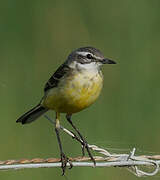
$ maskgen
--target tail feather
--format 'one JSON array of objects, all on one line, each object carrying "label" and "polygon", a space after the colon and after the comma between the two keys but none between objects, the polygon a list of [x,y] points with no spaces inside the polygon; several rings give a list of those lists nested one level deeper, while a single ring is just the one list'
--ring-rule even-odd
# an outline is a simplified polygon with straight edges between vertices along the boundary
[{"label": "tail feather", "polygon": [[46,108],[45,108],[39,104],[33,108],[29,111],[27,112],[23,115],[16,121],[18,123],[19,122],[23,124],[31,123],[31,122],[35,121],[35,120],[49,110]]}]

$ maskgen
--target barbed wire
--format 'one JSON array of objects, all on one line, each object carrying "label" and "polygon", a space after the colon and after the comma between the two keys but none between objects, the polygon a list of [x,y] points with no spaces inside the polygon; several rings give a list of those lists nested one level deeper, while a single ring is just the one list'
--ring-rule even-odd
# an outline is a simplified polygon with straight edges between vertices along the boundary
[{"label": "barbed wire", "polygon": [[[70,157],[69,159],[72,163],[73,167],[78,167],[76,166],[82,167],[122,167],[126,168],[131,172],[137,176],[141,177],[144,176],[153,176],[157,174],[159,170],[160,160],[160,155],[144,155],[136,156],[135,153],[136,149],[134,147],[132,151],[127,154],[112,154],[105,149],[99,147],[95,145],[89,145],[89,148],[94,151],[102,155],[100,156],[94,156],[94,158],[96,162],[96,166],[95,166],[93,162],[91,162],[89,157],[78,157],[72,158]],[[0,170],[8,170],[12,169],[13,170],[31,168],[46,168],[61,167],[61,159],[57,158],[49,158],[45,159],[41,158],[32,158],[34,159],[30,159],[10,160],[0,161]],[[61,126],[60,127],[61,131],[62,130],[72,137],[81,142],[82,142],[74,133]],[[151,167],[151,165],[155,169],[151,172],[147,172],[140,169],[141,166]],[[53,124],[55,124],[54,121],[47,116],[45,114],[45,118],[46,118]],[[70,163],[67,163],[67,166],[70,167]]]},{"label": "barbed wire", "polygon": [[[160,160],[160,155],[152,156],[140,155],[142,156],[136,156],[134,155],[135,151],[135,147],[129,154],[113,154],[110,156],[105,157],[99,156],[94,156],[94,158],[96,162],[96,166],[94,166],[94,162],[89,162],[91,158],[87,157],[81,157],[69,158],[72,163],[73,167],[118,167],[124,167],[128,169],[130,171],[137,176],[141,177],[142,176],[153,176],[157,174],[159,170]],[[41,158],[35,158],[31,159],[27,159],[13,160],[0,161],[0,170],[7,170],[14,169],[12,170],[31,168],[46,168],[61,167],[61,163],[59,158],[49,158],[45,159]],[[139,169],[138,166],[154,166],[155,168],[153,172],[145,172]],[[93,148],[92,147],[100,153],[101,153],[102,151],[103,155],[106,150],[98,147],[94,145],[90,145],[91,150]],[[70,167],[70,163],[67,163],[67,166]]]}]

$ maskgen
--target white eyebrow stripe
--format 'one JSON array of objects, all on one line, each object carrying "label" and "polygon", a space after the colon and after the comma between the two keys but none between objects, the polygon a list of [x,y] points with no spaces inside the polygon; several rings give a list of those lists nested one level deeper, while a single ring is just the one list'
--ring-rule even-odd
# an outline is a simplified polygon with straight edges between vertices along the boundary
[{"label": "white eyebrow stripe", "polygon": [[89,52],[75,52],[80,55],[85,56],[88,54],[90,54],[96,59],[101,59],[101,58],[96,56]]},{"label": "white eyebrow stripe", "polygon": [[80,55],[85,56],[88,54],[94,55],[92,53],[86,52],[75,52]]}]

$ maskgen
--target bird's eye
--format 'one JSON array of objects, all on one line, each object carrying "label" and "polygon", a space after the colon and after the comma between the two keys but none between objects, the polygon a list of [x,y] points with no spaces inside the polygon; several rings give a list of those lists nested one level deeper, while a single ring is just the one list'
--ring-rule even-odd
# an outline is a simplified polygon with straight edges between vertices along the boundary
[{"label": "bird's eye", "polygon": [[87,58],[90,59],[92,59],[93,58],[91,54],[87,54]]}]

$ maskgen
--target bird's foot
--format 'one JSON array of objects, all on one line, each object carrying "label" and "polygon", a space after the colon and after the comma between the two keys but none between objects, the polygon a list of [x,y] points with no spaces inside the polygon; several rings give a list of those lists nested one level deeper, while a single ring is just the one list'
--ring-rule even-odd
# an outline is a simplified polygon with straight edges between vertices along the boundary
[{"label": "bird's foot", "polygon": [[71,162],[67,156],[63,153],[61,153],[61,161],[62,165],[61,163],[62,172],[62,176],[65,175],[66,167],[67,167],[67,163],[69,163],[70,167],[69,168],[70,170],[73,166]]},{"label": "bird's foot", "polygon": [[91,153],[90,150],[88,143],[83,139],[82,142],[82,156],[86,155],[85,154],[85,150],[84,152],[85,148],[91,160],[94,164],[94,168],[96,166],[96,162]]}]

